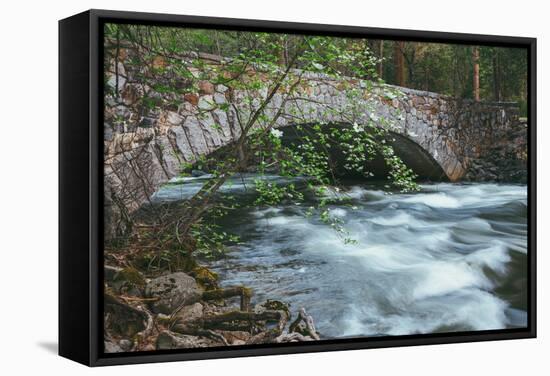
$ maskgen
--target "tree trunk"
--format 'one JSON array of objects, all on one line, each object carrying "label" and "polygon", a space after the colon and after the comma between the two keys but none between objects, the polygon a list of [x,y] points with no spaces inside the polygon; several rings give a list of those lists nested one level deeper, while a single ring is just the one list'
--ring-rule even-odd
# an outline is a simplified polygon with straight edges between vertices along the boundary
[{"label": "tree trunk", "polygon": [[425,71],[424,72],[424,89],[425,91],[429,91],[429,80],[430,74],[429,67],[426,67]]},{"label": "tree trunk", "polygon": [[218,56],[222,56],[222,53],[221,48],[219,35],[217,30],[215,30],[214,33],[216,49],[216,53]]},{"label": "tree trunk", "polygon": [[379,45],[379,60],[380,58],[378,65],[378,75],[380,79],[383,79],[383,65],[384,47],[384,41],[382,40],[380,40]]},{"label": "tree trunk", "polygon": [[494,100],[498,102],[499,101],[501,100],[501,78],[500,65],[498,49],[495,49],[493,57],[493,70],[494,92]]},{"label": "tree trunk", "polygon": [[118,100],[120,98],[119,83],[119,65],[120,43],[120,29],[121,28],[117,27],[116,37],[116,41],[115,62],[114,60],[115,68],[115,96]]},{"label": "tree trunk", "polygon": [[405,86],[404,63],[404,58],[403,54],[404,46],[404,42],[400,41],[396,41],[394,45],[394,52],[395,74],[395,83],[400,86]]},{"label": "tree trunk", "polygon": [[479,75],[480,68],[479,63],[479,47],[475,46],[477,47],[474,47],[472,57],[473,55],[473,72],[474,70],[473,79],[473,92],[475,101],[479,101],[480,99]]},{"label": "tree trunk", "polygon": [[279,62],[279,65],[283,67],[287,65],[288,59],[288,39],[284,37],[281,37],[280,40]]}]

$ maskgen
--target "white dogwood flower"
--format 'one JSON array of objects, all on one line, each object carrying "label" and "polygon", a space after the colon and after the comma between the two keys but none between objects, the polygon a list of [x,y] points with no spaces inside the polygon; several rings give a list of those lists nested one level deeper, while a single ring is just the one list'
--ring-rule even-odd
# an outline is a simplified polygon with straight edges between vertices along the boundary
[{"label": "white dogwood flower", "polygon": [[271,135],[277,138],[281,138],[283,136],[283,132],[277,129],[271,129],[270,131]]}]

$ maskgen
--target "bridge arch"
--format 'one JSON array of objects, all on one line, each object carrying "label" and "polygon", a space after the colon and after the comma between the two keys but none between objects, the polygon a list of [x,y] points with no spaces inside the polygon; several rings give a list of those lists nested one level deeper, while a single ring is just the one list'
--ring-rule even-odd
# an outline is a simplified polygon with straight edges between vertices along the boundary
[{"label": "bridge arch", "polygon": [[[415,141],[407,135],[390,131],[385,138],[389,145],[393,147],[395,155],[401,158],[406,165],[413,170],[420,181],[430,181],[437,182],[450,180],[440,163],[433,158],[431,154]],[[339,155],[338,151],[334,151],[330,157],[336,165],[336,174],[343,178],[359,178],[369,180],[380,180],[385,179],[389,174],[389,169],[381,156],[375,156],[372,160],[368,162],[368,171],[372,172],[374,176],[371,178],[366,178],[360,174],[355,174],[338,167],[343,164],[343,155]],[[301,129],[295,126],[288,126],[283,129],[282,143],[288,145],[300,143],[300,138],[306,135],[304,128],[309,125],[302,125]],[[339,127],[351,127],[351,124],[338,124]]]}]

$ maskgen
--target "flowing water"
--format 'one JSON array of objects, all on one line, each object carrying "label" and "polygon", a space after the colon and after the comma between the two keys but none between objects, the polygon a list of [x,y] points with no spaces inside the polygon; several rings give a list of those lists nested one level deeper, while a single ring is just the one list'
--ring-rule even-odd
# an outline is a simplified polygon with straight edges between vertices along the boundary
[{"label": "flowing water", "polygon": [[[408,194],[382,192],[379,185],[350,184],[345,192],[331,192],[348,199],[345,204],[329,206],[331,215],[340,218],[356,244],[345,244],[334,230],[319,221],[318,216],[305,217],[308,203],[261,208],[253,207],[239,209],[231,213],[222,223],[224,230],[241,236],[243,244],[232,247],[226,257],[208,264],[219,274],[223,285],[246,285],[254,290],[254,302],[275,299],[290,303],[293,313],[303,306],[311,314],[322,337],[374,336],[523,327],[527,325],[527,186],[487,184],[422,184],[421,192]],[[163,188],[154,196],[156,201],[173,201],[188,197],[199,189],[206,176],[199,178],[182,178]],[[222,190],[237,195],[243,200],[253,197],[252,175],[227,183]],[[284,185],[284,180],[271,175],[270,180]]]}]

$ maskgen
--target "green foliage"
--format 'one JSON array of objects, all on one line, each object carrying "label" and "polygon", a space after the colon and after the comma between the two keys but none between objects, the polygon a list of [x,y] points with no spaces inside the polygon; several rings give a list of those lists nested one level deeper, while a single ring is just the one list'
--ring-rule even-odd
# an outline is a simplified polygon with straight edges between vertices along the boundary
[{"label": "green foliage", "polygon": [[406,166],[400,158],[394,155],[393,148],[389,146],[384,146],[381,148],[385,160],[390,169],[388,179],[390,179],[393,185],[398,188],[403,192],[408,192],[420,190],[418,186],[413,180],[417,177],[412,170]]},{"label": "green foliage", "polygon": [[264,179],[255,179],[254,183],[255,185],[255,190],[258,195],[254,203],[256,205],[268,205],[270,206],[279,204],[286,199],[298,202],[302,201],[304,197],[302,193],[296,190],[296,188],[294,184],[281,185],[279,186]]},{"label": "green foliage", "polygon": [[215,259],[224,256],[228,245],[239,243],[240,239],[237,235],[231,234],[221,230],[221,226],[203,221],[192,225],[191,234],[197,243],[196,246],[195,255],[208,259]]}]

